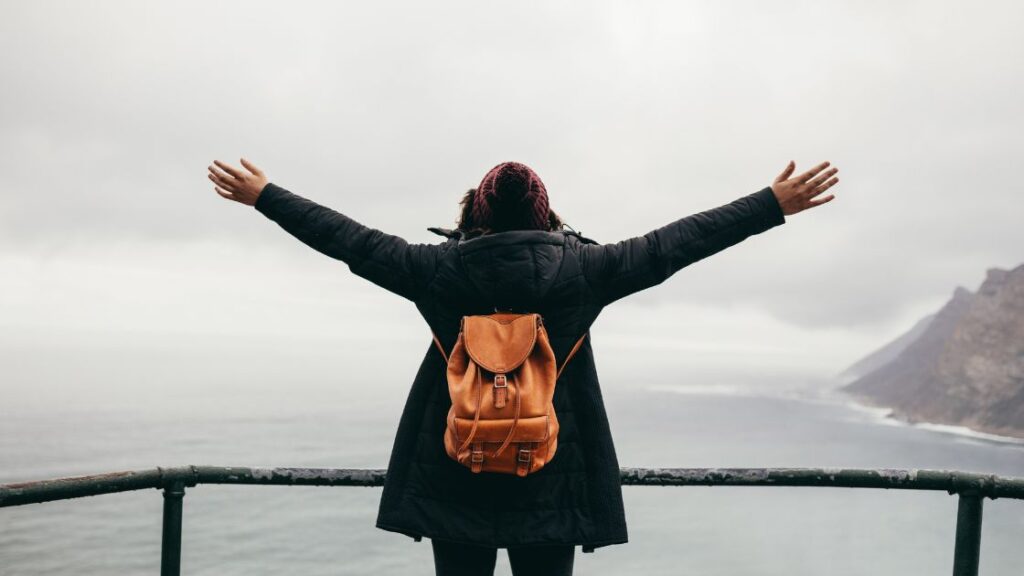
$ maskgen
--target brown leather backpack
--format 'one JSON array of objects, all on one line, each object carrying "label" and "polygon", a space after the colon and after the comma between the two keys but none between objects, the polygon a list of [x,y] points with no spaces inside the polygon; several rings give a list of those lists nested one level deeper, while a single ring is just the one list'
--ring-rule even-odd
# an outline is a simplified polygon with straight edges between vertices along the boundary
[{"label": "brown leather backpack", "polygon": [[559,425],[552,402],[556,382],[565,366],[583,343],[586,333],[577,341],[560,368],[556,371],[556,361],[541,316],[536,313],[497,312],[493,314],[463,316],[457,340],[449,357],[435,334],[434,341],[446,361],[448,386],[452,404],[448,414],[444,442],[447,455],[477,473],[484,471],[524,476],[543,467],[555,455]]}]

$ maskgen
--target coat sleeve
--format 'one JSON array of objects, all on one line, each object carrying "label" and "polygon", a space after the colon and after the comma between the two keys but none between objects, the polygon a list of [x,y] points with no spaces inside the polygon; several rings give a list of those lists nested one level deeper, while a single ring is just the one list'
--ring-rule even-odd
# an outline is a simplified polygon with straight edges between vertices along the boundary
[{"label": "coat sleeve", "polygon": [[644,235],[608,244],[580,244],[580,261],[583,272],[589,283],[596,292],[602,305],[606,305],[628,295],[662,283],[680,269],[738,243],[752,235],[760,233],[785,222],[782,210],[771,188],[767,187],[759,191],[735,200],[727,204],[679,219]]},{"label": "coat sleeve", "polygon": [[390,291],[415,302],[422,296],[436,269],[437,256],[441,248],[438,244],[410,244],[403,239],[363,225],[346,215],[333,210],[291,192],[273,183],[267,183],[253,207],[289,233],[310,247],[332,258],[345,262],[352,272]]}]

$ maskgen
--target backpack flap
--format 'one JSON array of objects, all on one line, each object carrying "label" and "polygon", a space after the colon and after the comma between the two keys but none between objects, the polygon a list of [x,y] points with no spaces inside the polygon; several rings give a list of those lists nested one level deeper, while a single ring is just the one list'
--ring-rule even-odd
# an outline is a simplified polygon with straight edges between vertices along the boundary
[{"label": "backpack flap", "polygon": [[493,373],[502,374],[515,370],[527,359],[534,347],[540,322],[539,314],[501,314],[474,316],[464,316],[462,322],[463,344],[469,357],[479,366]]}]

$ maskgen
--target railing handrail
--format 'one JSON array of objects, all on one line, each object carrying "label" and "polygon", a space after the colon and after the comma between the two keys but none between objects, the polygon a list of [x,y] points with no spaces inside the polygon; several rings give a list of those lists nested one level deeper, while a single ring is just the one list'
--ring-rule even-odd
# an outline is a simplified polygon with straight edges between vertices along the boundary
[{"label": "railing handrail", "polygon": [[[656,485],[834,487],[944,491],[950,494],[973,494],[990,498],[1024,499],[1024,478],[950,470],[914,469],[779,468],[642,468],[622,467],[621,485]],[[163,489],[178,483],[190,488],[199,484],[236,484],[334,486],[383,486],[387,470],[284,467],[269,468],[187,465],[27,482],[0,485],[0,508],[74,498],[152,488]]]},{"label": "railing handrail", "polygon": [[[984,498],[1024,499],[1024,478],[949,470],[907,469],[779,468],[625,468],[621,469],[621,485],[658,486],[744,486],[839,487],[941,491],[959,495],[954,552],[953,576],[977,576],[979,566],[982,516]],[[386,469],[271,468],[229,467],[188,465],[0,485],[0,508],[151,488],[162,489],[164,496],[161,576],[178,576],[180,572],[183,500],[186,488],[200,484],[295,485],[322,486],[382,486],[386,476]]]}]

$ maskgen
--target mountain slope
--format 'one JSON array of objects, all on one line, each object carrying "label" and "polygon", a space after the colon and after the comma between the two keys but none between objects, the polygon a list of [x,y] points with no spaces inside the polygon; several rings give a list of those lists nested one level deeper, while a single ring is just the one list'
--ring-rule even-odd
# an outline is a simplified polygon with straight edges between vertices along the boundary
[{"label": "mountain slope", "polygon": [[931,314],[921,319],[909,330],[894,340],[851,365],[838,375],[842,377],[859,378],[883,366],[896,359],[908,346],[919,338],[929,326],[937,314]]},{"label": "mountain slope", "polygon": [[921,333],[894,358],[845,386],[843,390],[871,404],[892,407],[895,416],[908,420],[967,426],[980,431],[1024,437],[1024,264],[1012,270],[990,269],[976,294],[959,287],[949,302],[934,316]]}]

